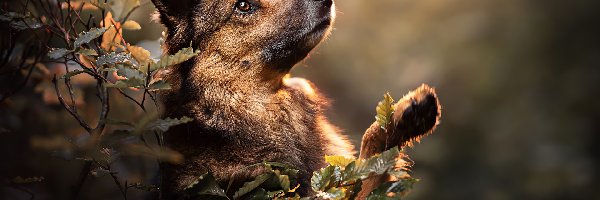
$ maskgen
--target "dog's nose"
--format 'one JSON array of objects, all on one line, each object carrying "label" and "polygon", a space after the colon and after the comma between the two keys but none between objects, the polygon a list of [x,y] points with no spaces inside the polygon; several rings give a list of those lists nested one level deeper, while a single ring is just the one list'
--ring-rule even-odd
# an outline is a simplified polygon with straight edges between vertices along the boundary
[{"label": "dog's nose", "polygon": [[312,1],[319,2],[323,4],[323,6],[328,7],[328,8],[332,6],[333,2],[333,0],[310,0]]}]

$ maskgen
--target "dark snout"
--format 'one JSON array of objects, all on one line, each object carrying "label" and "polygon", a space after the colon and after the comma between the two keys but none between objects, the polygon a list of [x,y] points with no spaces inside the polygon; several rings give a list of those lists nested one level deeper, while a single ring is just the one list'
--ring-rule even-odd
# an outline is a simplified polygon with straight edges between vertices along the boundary
[{"label": "dark snout", "polygon": [[307,0],[310,8],[315,14],[317,19],[321,19],[325,20],[326,19],[330,19],[332,14],[331,12],[333,4],[333,0]]}]

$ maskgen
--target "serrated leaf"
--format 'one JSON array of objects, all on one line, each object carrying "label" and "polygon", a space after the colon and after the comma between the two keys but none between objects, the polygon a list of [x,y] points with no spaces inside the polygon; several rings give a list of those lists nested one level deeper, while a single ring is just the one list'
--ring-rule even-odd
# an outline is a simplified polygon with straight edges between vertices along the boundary
[{"label": "serrated leaf", "polygon": [[345,197],[345,193],[344,189],[338,188],[331,188],[324,192],[322,191],[317,193],[317,197],[322,198],[320,199],[335,200],[340,200],[344,198]]},{"label": "serrated leaf", "polygon": [[107,65],[110,66],[116,64],[130,64],[134,66],[137,66],[137,62],[132,58],[130,54],[124,53],[120,53],[112,52],[101,56],[97,58],[96,65],[99,66]]},{"label": "serrated leaf", "polygon": [[13,21],[9,25],[13,28],[19,30],[31,29],[35,29],[39,28],[43,26],[44,25],[37,20],[38,19],[30,18],[24,18],[19,20]]},{"label": "serrated leaf", "polygon": [[61,79],[68,79],[72,77],[80,74],[85,73],[85,71],[81,70],[75,70],[71,71],[62,76]]},{"label": "serrated leaf", "polygon": [[244,183],[242,187],[236,191],[233,197],[234,199],[238,199],[248,193],[257,188],[263,183],[274,175],[273,173],[266,173],[258,176],[252,181]]},{"label": "serrated leaf", "polygon": [[314,191],[322,191],[326,189],[330,185],[332,185],[332,182],[336,181],[336,174],[340,174],[340,178],[341,177],[340,170],[340,168],[336,166],[329,166],[327,167],[322,169],[318,171],[313,172],[313,176],[311,178],[311,186]]},{"label": "serrated leaf", "polygon": [[110,83],[106,84],[106,87],[111,88],[117,88],[121,89],[128,88],[141,88],[144,86],[145,82],[144,80],[136,78],[128,78],[130,79],[119,80],[114,83]]},{"label": "serrated leaf", "polygon": [[325,156],[325,161],[330,165],[342,167],[345,167],[350,163],[356,159],[354,158],[343,156]]},{"label": "serrated leaf", "polygon": [[171,89],[171,85],[163,80],[159,80],[159,81],[153,83],[149,85],[147,89],[151,91],[162,90],[167,90]]},{"label": "serrated leaf", "polygon": [[140,30],[141,28],[140,24],[138,22],[131,20],[127,20],[127,21],[123,23],[122,28],[128,30]]},{"label": "serrated leaf", "polygon": [[414,184],[417,180],[412,178],[402,179],[394,182],[386,182],[380,185],[368,195],[367,200],[375,200],[386,199],[384,200],[393,199],[398,199],[406,194],[412,188]]},{"label": "serrated leaf", "polygon": [[168,56],[163,57],[156,63],[151,64],[150,67],[150,71],[153,71],[182,63],[199,54],[201,52],[198,50],[194,51],[192,47],[187,47],[189,48],[184,48],[177,52],[176,54]]},{"label": "serrated leaf", "polygon": [[140,64],[140,68],[145,70],[143,71],[146,72],[148,67],[147,64],[152,62],[151,55],[151,53],[147,50],[139,46],[127,45],[127,50],[136,61]]},{"label": "serrated leaf", "polygon": [[63,48],[57,48],[52,50],[48,53],[48,57],[51,59],[58,59],[63,57],[69,53],[72,52],[68,50]]},{"label": "serrated leaf", "polygon": [[208,172],[208,173],[202,175],[195,181],[184,189],[183,193],[184,199],[228,199],[225,193],[225,190],[220,187],[216,181],[212,173]]},{"label": "serrated leaf", "polygon": [[88,56],[97,56],[98,54],[94,49],[90,49],[82,48],[78,50],[77,53],[90,57]]},{"label": "serrated leaf", "polygon": [[80,33],[74,43],[74,45],[76,48],[82,45],[82,44],[86,44],[99,37],[105,32],[106,32],[107,29],[103,27],[99,28],[91,28],[89,31],[85,32],[85,31]]},{"label": "serrated leaf", "polygon": [[183,117],[179,119],[168,118],[164,119],[159,119],[155,121],[150,123],[146,126],[145,130],[166,132],[170,127],[174,126],[191,122],[194,119],[187,117]]},{"label": "serrated leaf", "polygon": [[141,82],[145,82],[145,74],[138,70],[133,68],[121,65],[116,65],[117,73],[119,76],[129,79],[138,79],[143,81]]},{"label": "serrated leaf", "polygon": [[376,108],[376,112],[377,114],[375,118],[380,127],[384,130],[386,130],[388,126],[391,121],[391,118],[394,112],[393,105],[394,100],[393,99],[390,95],[389,93],[386,93],[383,100],[379,102]]}]

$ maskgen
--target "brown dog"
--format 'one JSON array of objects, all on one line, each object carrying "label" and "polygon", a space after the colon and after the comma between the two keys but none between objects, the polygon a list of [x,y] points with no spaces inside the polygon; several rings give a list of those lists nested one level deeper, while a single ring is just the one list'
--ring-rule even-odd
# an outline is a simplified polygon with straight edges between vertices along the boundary
[{"label": "brown dog", "polygon": [[[153,0],[159,12],[160,21],[167,27],[165,42],[166,53],[171,54],[191,45],[202,52],[199,56],[173,68],[167,77],[174,89],[162,95],[167,117],[188,116],[194,118],[194,122],[171,129],[165,139],[167,146],[183,154],[187,160],[181,165],[163,165],[164,177],[162,190],[167,197],[172,197],[209,170],[214,174],[220,184],[226,186],[230,179],[235,179],[235,184],[240,184],[254,176],[259,172],[231,175],[248,165],[266,161],[274,161],[288,164],[300,170],[300,193],[305,195],[309,193],[311,173],[324,166],[323,155],[354,155],[353,146],[336,128],[328,122],[323,113],[326,102],[312,84],[303,79],[286,77],[291,68],[305,57],[329,32],[335,14],[333,0]],[[363,139],[361,157],[367,157],[398,145],[404,145],[409,141],[431,131],[436,124],[439,116],[439,105],[432,89],[425,86],[400,101],[394,119],[398,135],[390,137],[375,125],[368,130]]]}]

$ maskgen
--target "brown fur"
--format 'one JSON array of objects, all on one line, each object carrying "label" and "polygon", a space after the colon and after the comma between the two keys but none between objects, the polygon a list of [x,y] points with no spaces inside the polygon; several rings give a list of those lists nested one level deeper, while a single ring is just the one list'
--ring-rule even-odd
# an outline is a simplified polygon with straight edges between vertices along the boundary
[{"label": "brown fur", "polygon": [[[329,32],[333,19],[333,1],[326,0],[249,0],[258,10],[244,14],[235,8],[237,0],[153,0],[159,11],[159,19],[167,28],[165,43],[166,53],[171,54],[190,45],[202,51],[200,55],[173,68],[166,77],[172,85],[172,90],[162,94],[166,117],[188,116],[195,119],[192,123],[172,128],[166,135],[165,142],[167,146],[185,155],[185,162],[180,165],[164,165],[162,190],[169,199],[204,173],[211,171],[222,186],[226,186],[230,179],[235,179],[234,186],[239,185],[261,171],[238,172],[246,166],[264,161],[274,161],[288,164],[300,170],[300,194],[307,194],[310,190],[309,180],[312,172],[324,166],[323,155],[354,155],[353,146],[337,128],[329,123],[323,113],[328,103],[314,86],[307,80],[287,76],[290,69],[307,55]],[[383,148],[373,148],[382,145],[380,139],[371,139],[373,150],[368,155],[380,152],[395,145],[403,144],[407,141],[389,141],[391,145],[385,144]],[[375,129],[365,134],[373,138],[388,134]],[[425,132],[408,136],[412,138]],[[363,143],[363,149],[370,149]]]}]

